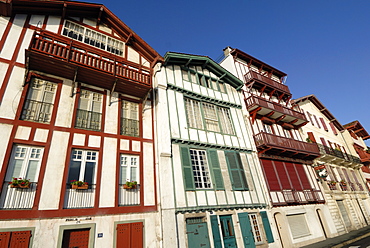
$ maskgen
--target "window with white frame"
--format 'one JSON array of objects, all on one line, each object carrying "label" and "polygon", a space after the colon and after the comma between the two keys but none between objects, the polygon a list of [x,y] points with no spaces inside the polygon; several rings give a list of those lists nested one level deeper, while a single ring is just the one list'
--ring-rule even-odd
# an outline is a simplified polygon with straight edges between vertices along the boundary
[{"label": "window with white frame", "polygon": [[81,88],[80,94],[79,103],[76,116],[76,122],[75,127],[85,129],[97,131],[101,130],[102,106],[102,102],[103,96],[102,94],[87,90]]},{"label": "window with white frame", "polygon": [[[233,127],[231,118],[230,109],[217,106],[213,104],[209,103],[201,102],[196,100],[185,98],[186,114],[187,114],[188,126],[192,128],[203,129],[210,131],[217,132],[221,132],[227,134],[236,135]],[[200,114],[203,113],[203,115]]]},{"label": "window with white frame", "polygon": [[27,95],[23,108],[21,118],[22,120],[26,120],[45,123],[50,123],[51,115],[52,113],[55,96],[57,85],[56,83],[51,82],[37,78],[33,78],[30,83],[29,89]]},{"label": "window with white frame", "polygon": [[131,181],[136,181],[139,185],[139,156],[135,155],[131,155],[121,154],[120,161],[120,184],[124,184],[128,181],[133,182]]},{"label": "window with white frame", "polygon": [[132,136],[137,137],[139,136],[139,104],[137,103],[131,102],[124,100],[122,100],[121,130],[121,134],[124,135]]},{"label": "window with white frame", "polygon": [[206,103],[202,103],[203,110],[204,114],[204,120],[206,125],[206,129],[210,131],[220,132],[219,126],[217,114],[216,110],[216,106],[212,104]]},{"label": "window with white frame", "polygon": [[68,183],[71,183],[73,180],[86,182],[90,185],[95,184],[96,176],[96,169],[98,158],[98,152],[89,150],[73,149],[70,163],[69,168],[68,179]]},{"label": "window with white frame", "polygon": [[8,182],[12,181],[12,178],[18,178],[27,179],[31,182],[37,182],[44,148],[38,147],[19,145],[15,145],[13,149],[6,176],[5,180]]},{"label": "window with white frame", "polygon": [[123,55],[124,46],[123,42],[98,32],[75,23],[67,20],[65,23],[63,31],[63,35],[79,41],[84,43],[98,48],[114,54],[121,56]]},{"label": "window with white frame", "polygon": [[195,186],[198,189],[202,189],[211,188],[212,186],[207,159],[206,151],[202,150],[190,149],[190,155],[191,161],[194,180]]},{"label": "window with white frame", "polygon": [[260,229],[259,222],[257,216],[257,214],[251,214],[247,215],[249,216],[252,229],[252,231],[254,238],[255,244],[262,244],[263,242]]},{"label": "window with white frame", "polygon": [[188,125],[190,127],[199,129],[203,129],[202,116],[201,118],[200,104],[198,101],[187,98],[185,98],[185,102],[187,115]]}]

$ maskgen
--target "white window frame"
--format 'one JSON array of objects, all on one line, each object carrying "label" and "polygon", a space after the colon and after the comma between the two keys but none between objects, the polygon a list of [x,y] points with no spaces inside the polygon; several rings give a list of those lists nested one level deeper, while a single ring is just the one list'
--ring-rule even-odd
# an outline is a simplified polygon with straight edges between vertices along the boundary
[{"label": "white window frame", "polygon": [[[9,163],[5,180],[8,182],[12,181],[13,177],[17,178],[28,179],[32,182],[37,182],[39,174],[44,148],[40,147],[20,145],[14,145],[12,153]],[[36,168],[34,168],[34,178],[26,178],[30,176],[29,175],[30,163],[33,161],[37,161]],[[18,166],[18,173],[16,170],[16,161],[22,161],[20,168]]]},{"label": "white window frame", "polygon": [[247,216],[249,216],[251,227],[254,239],[256,245],[262,244],[264,243],[261,230],[260,225],[258,218],[258,215],[255,213],[251,213]]},{"label": "white window frame", "polygon": [[[27,94],[24,106],[23,106],[21,119],[26,120],[34,121],[44,123],[50,123],[57,87],[57,83],[52,82],[44,80],[37,78],[32,78]],[[47,99],[47,94],[52,94],[52,99]]]},{"label": "white window frame", "polygon": [[233,135],[235,135],[234,129],[232,123],[230,109],[221,107],[217,107],[219,119],[220,119],[220,123],[222,131],[222,133]]},{"label": "white window frame", "polygon": [[[103,94],[99,93],[89,90],[85,89],[81,89],[80,91],[77,111],[76,118],[76,122],[75,126],[78,128],[86,129],[101,130],[102,123],[102,119],[103,99],[104,99]],[[88,102],[86,106],[82,106],[81,102],[84,100]],[[79,111],[86,111],[86,114],[79,113]],[[94,114],[100,115],[98,119],[96,116],[93,118]],[[100,128],[92,128],[97,126]],[[98,106],[98,109],[95,107]],[[97,122],[97,118],[98,120],[98,125]]]},{"label": "white window frame", "polygon": [[200,106],[201,104],[200,102],[192,99],[186,98],[185,99],[186,114],[187,113],[188,126],[192,128],[203,129],[203,123],[202,119]]},{"label": "white window frame", "polygon": [[[94,163],[94,168],[92,182],[88,182],[91,184],[95,184],[96,182],[97,166],[99,155],[98,151],[90,150],[76,149],[72,149],[71,159],[70,163],[74,162],[75,161],[80,162],[80,170],[78,178],[74,180],[87,182],[86,181],[85,175],[86,167],[86,162],[90,162]],[[71,179],[69,173],[68,176],[68,183],[71,183]]]},{"label": "white window frame", "polygon": [[[120,159],[120,184],[124,184],[128,181],[136,181],[139,185],[140,181],[140,177],[139,179],[140,173],[140,156],[136,155],[133,155],[121,154]],[[126,171],[125,172],[125,173],[122,172]]]},{"label": "white window frame", "polygon": [[204,115],[204,119],[206,127],[206,130],[210,131],[219,132],[220,132],[220,127],[217,113],[215,105],[208,103],[206,103],[202,102],[203,111]]},{"label": "white window frame", "polygon": [[[81,42],[108,52],[119,56],[123,56],[124,52],[124,42],[101,33],[68,20],[66,20],[64,26],[63,31],[63,35],[79,41]],[[77,38],[72,37],[68,34],[71,33],[77,35]],[[94,44],[89,43],[91,39]]]},{"label": "white window frame", "polygon": [[206,150],[190,149],[190,155],[192,167],[194,183],[196,189],[212,189],[213,185],[211,180],[211,176],[208,164],[207,158],[207,154]]},{"label": "white window frame", "polygon": [[122,100],[122,105],[121,112],[122,110],[121,123],[121,134],[131,136],[138,137],[140,133],[139,111],[139,103],[137,103],[125,100]]}]

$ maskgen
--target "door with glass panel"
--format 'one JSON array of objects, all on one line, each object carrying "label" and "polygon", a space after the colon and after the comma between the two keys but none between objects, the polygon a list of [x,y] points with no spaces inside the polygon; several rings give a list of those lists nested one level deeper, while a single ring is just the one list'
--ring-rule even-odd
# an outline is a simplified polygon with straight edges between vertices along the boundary
[{"label": "door with glass panel", "polygon": [[237,247],[236,242],[235,234],[231,215],[223,215],[221,216],[220,217],[220,222],[223,239],[224,247],[227,248],[235,248]]}]

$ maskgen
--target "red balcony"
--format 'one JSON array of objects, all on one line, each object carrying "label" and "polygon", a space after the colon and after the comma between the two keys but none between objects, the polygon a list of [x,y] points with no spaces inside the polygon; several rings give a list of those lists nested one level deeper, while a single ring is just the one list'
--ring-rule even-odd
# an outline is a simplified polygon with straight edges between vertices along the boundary
[{"label": "red balcony", "polygon": [[317,203],[325,203],[325,201],[322,193],[320,190],[312,189],[299,190],[289,189],[285,189],[287,190],[275,191],[269,191],[270,195],[273,206],[295,205],[299,205]]},{"label": "red balcony", "polygon": [[258,150],[260,154],[272,155],[304,160],[312,160],[320,156],[320,152],[316,143],[309,143],[288,138],[279,136],[272,134],[262,132],[254,136],[255,143]]},{"label": "red balcony", "polygon": [[30,70],[36,70],[73,80],[115,91],[143,98],[150,91],[152,84],[151,79],[152,71],[151,69],[132,62],[128,61],[121,57],[95,48],[85,44],[51,32],[43,31],[41,33],[35,32],[30,44],[29,48],[26,52],[27,62]]},{"label": "red balcony", "polygon": [[245,74],[245,77],[246,85],[259,90],[267,93],[271,93],[272,91],[276,92],[280,95],[283,95],[282,99],[290,99],[291,95],[290,91],[287,85],[285,85],[265,76],[253,71],[249,71],[249,72]]},{"label": "red balcony", "polygon": [[294,127],[300,127],[304,125],[308,122],[304,114],[300,112],[284,106],[275,102],[271,102],[263,98],[253,95],[245,100],[247,108],[250,113],[255,113],[262,116],[268,115],[270,119],[273,119],[280,122],[290,124]]}]

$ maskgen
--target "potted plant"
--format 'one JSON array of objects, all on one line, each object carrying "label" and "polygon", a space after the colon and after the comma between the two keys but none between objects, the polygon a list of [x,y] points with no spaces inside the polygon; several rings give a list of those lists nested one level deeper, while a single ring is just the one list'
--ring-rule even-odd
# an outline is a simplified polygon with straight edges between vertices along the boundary
[{"label": "potted plant", "polygon": [[124,189],[136,189],[137,185],[137,181],[126,181],[126,182],[123,186]]},{"label": "potted plant", "polygon": [[16,178],[14,176],[11,182],[9,182],[9,184],[11,188],[30,188],[31,183],[28,179]]},{"label": "potted plant", "polygon": [[71,184],[71,188],[74,189],[88,189],[88,183],[86,182],[74,180],[72,180],[70,184]]},{"label": "potted plant", "polygon": [[332,180],[333,181],[331,181],[328,183],[332,186],[335,186],[337,182]]},{"label": "potted plant", "polygon": [[343,180],[341,180],[340,183],[342,186],[346,186],[346,182]]}]

